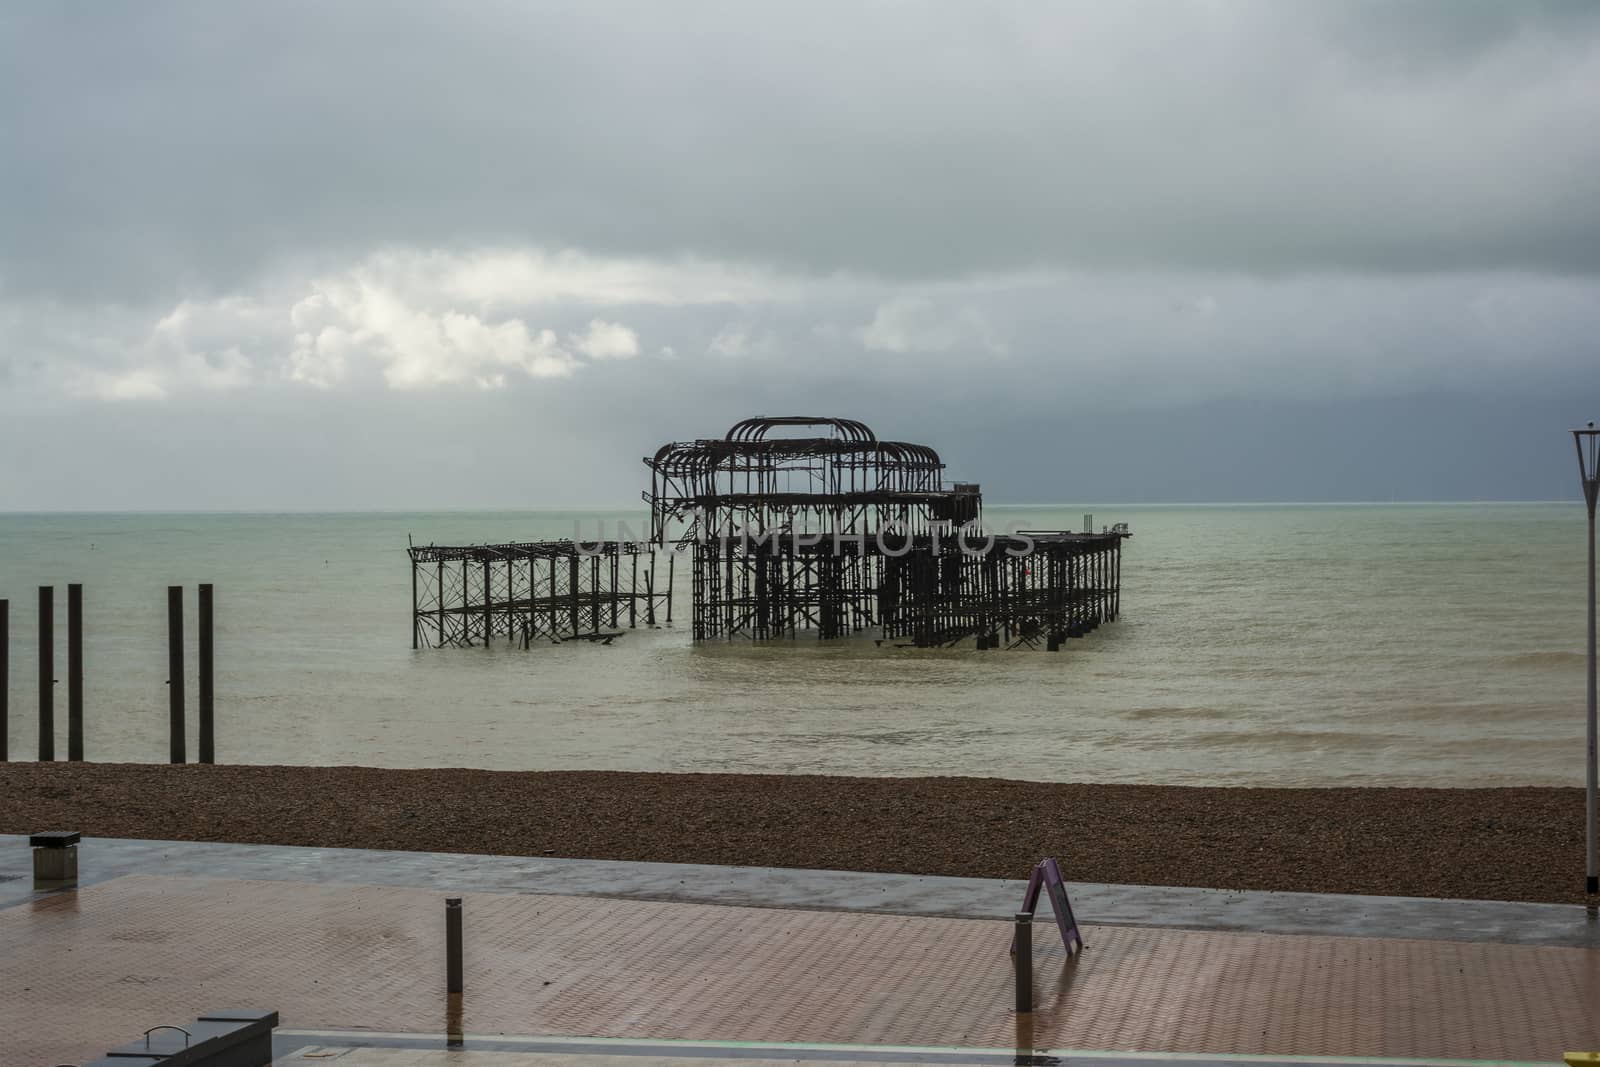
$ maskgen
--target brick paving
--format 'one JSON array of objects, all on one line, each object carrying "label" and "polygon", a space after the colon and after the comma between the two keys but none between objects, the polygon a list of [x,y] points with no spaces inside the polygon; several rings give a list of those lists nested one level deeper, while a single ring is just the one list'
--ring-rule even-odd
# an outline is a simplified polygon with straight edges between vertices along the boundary
[{"label": "brick paving", "polygon": [[[1115,1050],[1227,1054],[1357,1056],[1559,1062],[1566,1050],[1600,1048],[1600,951],[1567,947],[1118,927],[1087,927],[1088,951],[1068,962],[1048,922],[1036,930],[1037,1011],[1020,1025],[1013,1013],[1007,925],[990,921],[614,900],[594,897],[466,893],[466,983],[462,1020],[466,1032],[670,1039]],[[285,1027],[440,1032],[450,1023],[444,994],[443,893],[404,888],[132,875],[0,910],[0,1065],[22,1067],[87,1060],[158,1022],[180,1021],[215,1008],[276,1008]]]}]

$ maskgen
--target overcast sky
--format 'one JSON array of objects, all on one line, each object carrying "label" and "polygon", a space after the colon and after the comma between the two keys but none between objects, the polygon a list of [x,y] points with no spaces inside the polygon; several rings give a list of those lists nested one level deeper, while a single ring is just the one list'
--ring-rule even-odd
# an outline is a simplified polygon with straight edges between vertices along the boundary
[{"label": "overcast sky", "polygon": [[1576,498],[1577,473],[1566,428],[1600,414],[1600,3],[1469,0],[1354,2],[826,3],[205,3],[5,4],[0,23],[0,509],[528,507],[636,501],[646,455],[666,440],[718,435],[747,414],[835,413],[940,449],[953,477],[982,481],[992,502]]}]

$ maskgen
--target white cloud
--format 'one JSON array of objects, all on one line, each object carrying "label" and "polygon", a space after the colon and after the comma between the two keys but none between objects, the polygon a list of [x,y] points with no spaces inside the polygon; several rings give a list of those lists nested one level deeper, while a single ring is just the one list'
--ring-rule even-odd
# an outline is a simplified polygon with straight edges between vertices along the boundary
[{"label": "white cloud", "polygon": [[500,388],[506,384],[508,371],[518,370],[533,378],[565,377],[574,371],[574,357],[560,346],[552,330],[533,331],[518,317],[492,322],[455,310],[436,311],[413,305],[392,288],[365,280],[325,287],[327,306],[342,318],[336,338],[342,343],[346,334],[364,356],[380,365],[385,382],[396,389],[415,389],[446,385],[472,384],[482,388]]},{"label": "white cloud", "polygon": [[357,345],[356,337],[343,323],[341,313],[332,306],[327,295],[318,291],[298,302],[290,309],[290,321],[295,329],[294,346],[288,358],[287,376],[292,381],[323,388],[333,387],[345,378],[350,357]]},{"label": "white cloud", "polygon": [[462,255],[397,253],[387,259],[386,268],[401,271],[451,299],[487,308],[568,303],[600,306],[645,305],[672,307],[792,300],[815,294],[818,285],[850,286],[850,278],[810,279],[775,272],[759,266],[691,258],[667,259],[592,256],[572,249],[554,253],[529,248],[525,250],[484,250]]},{"label": "white cloud", "polygon": [[76,394],[102,400],[121,401],[138,401],[158,399],[167,396],[167,389],[158,373],[152,369],[145,368],[119,372],[85,371],[73,377],[69,384],[69,389]]},{"label": "white cloud", "polygon": [[585,334],[569,334],[569,344],[593,360],[619,359],[631,359],[639,354],[638,334],[633,330],[618,323],[609,323],[599,319],[592,319]]},{"label": "white cloud", "polygon": [[232,390],[248,386],[256,377],[251,360],[241,348],[258,342],[263,325],[264,309],[250,300],[235,298],[211,302],[182,301],[144,330],[143,337],[79,337],[77,341],[104,359],[71,364],[62,376],[67,393],[114,401],[142,401],[162,398],[175,392]]},{"label": "white cloud", "polygon": [[[519,382],[573,383],[582,389],[589,363],[621,363],[628,373],[605,375],[611,389],[646,380],[670,360],[680,375],[716,374],[709,364],[800,357],[831,379],[875,387],[905,370],[899,359],[862,359],[863,351],[914,357],[938,390],[974,358],[1005,356],[1017,382],[1068,381],[1080,402],[1194,400],[1247,381],[1251,393],[1376,393],[1502,380],[1535,367],[1569,367],[1585,350],[1571,339],[1594,334],[1594,288],[1581,280],[1519,274],[1418,276],[1405,281],[1330,274],[1283,280],[1186,272],[1104,275],[1036,271],[942,283],[823,279],[772,301],[741,305],[733,316],[721,305],[598,308],[583,302],[507,305],[464,300],[442,283],[441,262],[473,270],[507,256],[502,250],[443,256],[420,250],[389,250],[311,275],[287,273],[213,300],[187,299],[158,308],[31,301],[0,293],[0,379],[7,408],[56,395],[135,403],[205,391],[501,389]],[[748,273],[733,265],[707,267],[708,273],[732,277]],[[585,257],[577,261],[604,274],[610,259]],[[534,249],[518,256],[530,262],[560,261]],[[645,333],[659,359],[643,360]],[[574,411],[590,401],[571,395]]]},{"label": "white cloud", "polygon": [[[282,278],[261,284],[255,291],[207,300],[186,299],[155,313],[122,308],[73,308],[0,302],[8,334],[27,330],[45,337],[44,351],[24,366],[13,365],[41,383],[70,394],[111,401],[155,399],[188,391],[229,389],[275,382],[325,389],[351,385],[374,376],[395,390],[469,386],[497,390],[515,378],[552,379],[572,377],[588,361],[629,360],[641,352],[637,330],[612,318],[590,317],[583,328],[560,335],[556,328],[481,301],[463,302],[448,283],[454,271],[490,270],[503,253],[454,257],[391,250],[310,278]],[[570,305],[529,305],[529,309],[557,319],[570,317]]]},{"label": "white cloud", "polygon": [[902,296],[889,300],[878,307],[872,321],[856,333],[865,349],[898,353],[917,352],[945,352],[957,349],[980,350],[996,355],[1005,355],[1009,347],[999,339],[984,314],[971,304],[950,309],[923,296]]},{"label": "white cloud", "polygon": [[776,337],[769,331],[753,331],[744,326],[730,325],[725,327],[712,339],[707,348],[708,355],[726,359],[764,358],[777,354],[780,347]]}]

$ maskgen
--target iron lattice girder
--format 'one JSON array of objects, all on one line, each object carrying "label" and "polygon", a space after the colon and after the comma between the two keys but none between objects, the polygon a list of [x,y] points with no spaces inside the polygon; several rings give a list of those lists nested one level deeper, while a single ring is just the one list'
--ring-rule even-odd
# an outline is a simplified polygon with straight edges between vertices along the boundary
[{"label": "iron lattice girder", "polygon": [[[668,520],[692,518],[682,540],[694,539],[697,524],[734,524],[754,529],[794,525],[803,515],[842,515],[854,508],[897,509],[897,513],[850,517],[846,530],[895,518],[919,531],[932,521],[968,522],[981,514],[981,495],[976,485],[943,486],[943,463],[935,449],[915,443],[879,440],[869,427],[853,420],[802,416],[748,418],[732,427],[723,438],[670,443],[643,461],[651,469],[651,486],[645,497],[652,510],[652,539],[664,543]],[[830,436],[770,437],[775,429],[826,427]]]},{"label": "iron lattice girder", "polygon": [[724,545],[723,555],[880,556],[895,558],[910,555],[927,555],[933,558],[1005,556],[1011,558],[1082,558],[1118,546],[1129,534],[1122,530],[1093,533],[1018,531],[1015,535],[953,530],[939,534],[907,534],[894,530],[852,533],[770,531],[760,535],[744,536],[737,530],[725,534],[709,533],[701,540]]},{"label": "iron lattice girder", "polygon": [[980,647],[1059,646],[1064,639],[1082,636],[1118,615],[1120,604],[1120,549],[1125,530],[1097,533],[1021,533],[1010,536],[904,536],[710,537],[695,546],[693,615],[695,639],[748,637],[757,640],[796,636],[806,629],[825,640],[880,627],[883,639],[932,648],[976,637]]},{"label": "iron lattice girder", "polygon": [[409,551],[412,564],[413,600],[413,647],[487,644],[497,636],[528,646],[534,640],[610,639],[619,626],[655,625],[657,608],[665,608],[670,623],[670,580],[657,587],[654,545],[622,541],[577,542],[565,540],[469,546],[413,546]]},{"label": "iron lattice girder", "polygon": [[569,540],[457,546],[412,546],[407,551],[413,563],[468,562],[494,562],[563,559],[576,555],[606,556],[650,553],[653,548],[646,542],[607,541],[581,542]]},{"label": "iron lattice girder", "polygon": [[955,497],[970,495],[952,490],[927,491],[864,490],[826,494],[795,492],[706,493],[692,498],[692,504],[707,512],[733,512],[766,508],[778,512],[800,515],[814,513],[820,516],[843,513],[861,507],[936,507]]},{"label": "iron lattice girder", "polygon": [[944,467],[937,453],[929,447],[905,442],[861,442],[822,438],[785,438],[761,441],[700,440],[667,444],[644,462],[664,475],[682,477],[705,475],[718,471],[743,473],[780,470],[794,462],[815,459],[832,460],[839,467],[879,468],[887,473],[898,472],[919,480],[935,475]]}]

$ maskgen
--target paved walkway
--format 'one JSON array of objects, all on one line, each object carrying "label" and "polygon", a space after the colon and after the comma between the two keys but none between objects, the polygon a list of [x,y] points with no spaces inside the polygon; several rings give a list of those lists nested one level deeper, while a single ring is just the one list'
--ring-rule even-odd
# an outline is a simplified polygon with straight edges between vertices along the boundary
[{"label": "paved walkway", "polygon": [[[969,918],[1009,918],[1021,901],[1024,881],[699,865],[111,839],[86,839],[79,853],[83,884],[134,873],[399,886],[450,892],[488,891],[591,895],[632,899]],[[1099,923],[1250,932],[1330,934],[1600,948],[1600,918],[1577,905],[1564,905],[1070,883],[1075,910]],[[31,857],[24,837],[0,834],[0,906],[31,899]]]},{"label": "paved walkway", "polygon": [[[669,1042],[604,1039],[473,1036],[450,1044],[416,1035],[279,1030],[276,1067],[319,1067],[333,1059],[339,1067],[665,1067],[768,1067],[776,1063],[812,1063],[822,1067],[1061,1067],[1217,1067],[1373,1067],[1382,1061],[1320,1057],[1250,1057],[1102,1051],[951,1048],[905,1047],[878,1045],[819,1045],[728,1042]],[[1485,1067],[1479,1060],[1409,1060],[1393,1067]]]},{"label": "paved walkway", "polygon": [[[1319,1055],[1557,1063],[1568,1049],[1600,1049],[1600,957],[1581,907],[1372,901],[1283,894],[1214,894],[1119,887],[1072,887],[1089,948],[1068,960],[1047,920],[1035,929],[1037,1011],[1014,1016],[1007,925],[992,920],[1016,909],[1021,883],[541,860],[88,840],[81,849],[82,887],[35,894],[21,838],[1,839],[0,938],[0,1066],[82,1062],[152,1026],[220,1008],[275,1008],[286,1030],[391,1031],[443,1047],[443,1033],[569,1035],[633,1040],[1178,1053],[1215,1057]],[[467,993],[455,1002],[443,995],[443,896],[465,896]],[[1348,936],[1378,924],[1402,924],[1414,911],[1429,936]],[[1102,923],[1103,913],[1145,917],[1144,925]],[[1227,925],[1198,930],[1209,909]]]},{"label": "paved walkway", "polygon": [[[1012,1011],[1007,926],[993,921],[733,907],[529,894],[467,894],[467,986],[457,1018],[443,990],[443,905],[437,892],[387,887],[132,875],[0,911],[0,1033],[24,1036],[0,1054],[0,1064],[80,1062],[159,1021],[184,1020],[213,1005],[273,1007],[286,1027],[586,1035],[619,1038],[1129,1050],[1236,1055],[1311,1055],[1556,1062],[1568,1048],[1600,1048],[1600,952],[1543,946],[1088,926],[1086,952],[1070,962],[1046,925],[1036,934],[1037,1010],[1020,1023]],[[73,1035],[66,1046],[29,1035]]]}]

